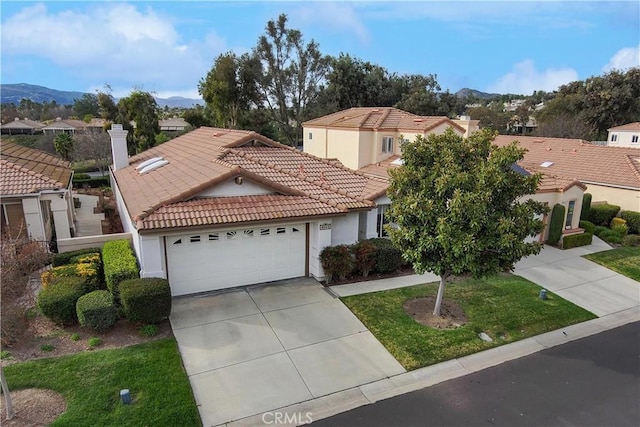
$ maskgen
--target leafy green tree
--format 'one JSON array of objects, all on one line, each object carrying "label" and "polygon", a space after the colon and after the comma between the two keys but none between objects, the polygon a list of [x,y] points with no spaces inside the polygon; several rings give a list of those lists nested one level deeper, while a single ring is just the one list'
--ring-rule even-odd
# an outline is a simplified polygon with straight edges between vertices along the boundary
[{"label": "leafy green tree", "polygon": [[113,122],[115,121],[118,114],[118,108],[113,97],[111,94],[110,88],[107,84],[105,87],[105,92],[98,91],[96,96],[98,103],[98,109],[100,117],[108,121]]},{"label": "leafy green tree", "polygon": [[419,115],[434,115],[438,112],[439,102],[437,91],[441,90],[434,75],[407,75],[400,78],[404,87],[402,98],[395,106],[400,109]]},{"label": "leafy green tree", "polygon": [[538,253],[541,247],[540,242],[526,243],[524,238],[541,233],[544,224],[533,215],[545,213],[547,207],[530,199],[523,202],[521,198],[536,191],[541,176],[518,174],[511,166],[523,158],[525,150],[514,144],[499,148],[491,143],[496,134],[489,130],[479,131],[466,140],[449,130],[441,135],[431,134],[427,137],[418,136],[415,141],[402,143],[404,165],[390,172],[391,180],[388,194],[392,202],[389,213],[393,226],[387,226],[392,241],[402,250],[405,260],[411,262],[417,273],[430,271],[440,276],[440,284],[433,314],[438,316],[448,276],[469,274],[479,277],[513,269],[514,263],[525,256]]},{"label": "leafy green tree", "polygon": [[160,132],[158,120],[157,103],[150,93],[135,89],[128,96],[120,99],[117,105],[118,109],[118,118],[124,122],[123,125],[132,121],[135,123],[133,134],[133,141],[135,145],[136,152],[140,152],[145,150],[154,146],[156,141],[156,135]]},{"label": "leafy green tree", "polygon": [[207,115],[205,108],[199,105],[194,106],[196,107],[185,110],[182,114],[182,118],[192,126],[195,128],[198,128],[204,126],[210,126],[211,122]]},{"label": "leafy green tree", "polygon": [[75,99],[73,106],[73,111],[76,116],[83,118],[88,115],[92,117],[98,117],[100,114],[100,105],[98,101],[98,96],[95,94],[85,93],[79,98]]},{"label": "leafy green tree", "polygon": [[74,146],[74,142],[73,138],[70,133],[63,132],[55,136],[54,143],[54,147],[56,151],[63,159],[67,160],[71,160],[73,152]]},{"label": "leafy green tree", "polygon": [[271,20],[267,23],[266,33],[259,38],[254,54],[258,57],[262,64],[261,77],[258,86],[263,99],[272,115],[273,120],[277,123],[283,139],[289,144],[295,146],[302,140],[302,122],[307,118],[307,107],[312,104],[318,96],[320,84],[324,81],[329,68],[329,58],[321,54],[318,44],[314,41],[305,43],[301,31],[287,28],[287,18],[286,14],[281,14],[277,21]]},{"label": "leafy green tree", "polygon": [[487,106],[476,107],[468,109],[467,112],[473,120],[479,120],[479,125],[482,129],[487,128],[503,134],[507,132],[507,124],[509,120],[509,116],[505,113],[501,103],[494,102]]}]

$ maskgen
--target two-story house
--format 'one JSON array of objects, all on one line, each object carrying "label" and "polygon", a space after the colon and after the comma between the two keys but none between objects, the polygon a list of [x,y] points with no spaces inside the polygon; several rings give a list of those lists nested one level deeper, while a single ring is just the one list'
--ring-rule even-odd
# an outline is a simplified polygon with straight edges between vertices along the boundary
[{"label": "two-story house", "polygon": [[640,122],[634,122],[608,129],[608,134],[607,145],[622,147],[629,147],[640,148]]}]

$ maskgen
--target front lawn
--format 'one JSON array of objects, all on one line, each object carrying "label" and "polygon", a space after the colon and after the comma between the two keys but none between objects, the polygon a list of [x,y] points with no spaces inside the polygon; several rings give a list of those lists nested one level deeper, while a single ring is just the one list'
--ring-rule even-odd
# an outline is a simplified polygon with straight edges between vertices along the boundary
[{"label": "front lawn", "polygon": [[[459,357],[573,324],[596,318],[593,314],[551,293],[545,301],[538,299],[540,287],[521,277],[510,275],[498,275],[485,280],[470,279],[446,287],[445,298],[453,300],[462,307],[468,319],[466,324],[456,329],[436,329],[421,325],[403,310],[403,303],[412,298],[436,295],[438,283],[435,283],[347,297],[341,299],[407,370],[411,370]],[[485,332],[495,340],[490,343],[478,339],[479,332]]]},{"label": "front lawn", "polygon": [[[101,425],[105,426],[132,425],[201,426],[200,420],[188,379],[181,362],[175,339],[163,339],[144,344],[117,349],[88,352],[67,356],[13,364],[4,368],[10,390],[29,388],[43,388],[53,390],[63,395],[67,404],[67,410],[54,422],[53,426]],[[120,403],[120,389],[129,389],[134,400],[130,406]]]},{"label": "front lawn", "polygon": [[620,247],[618,248],[583,256],[589,260],[597,263],[611,270],[615,271],[632,279],[640,282],[640,247]]}]

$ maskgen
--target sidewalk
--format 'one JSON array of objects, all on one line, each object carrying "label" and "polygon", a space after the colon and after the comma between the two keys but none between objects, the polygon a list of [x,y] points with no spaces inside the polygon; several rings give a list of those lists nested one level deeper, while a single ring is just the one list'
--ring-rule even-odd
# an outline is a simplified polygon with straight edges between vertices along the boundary
[{"label": "sidewalk", "polygon": [[[597,314],[599,318],[456,359],[397,375],[326,396],[279,409],[271,412],[298,416],[308,414],[315,420],[326,418],[349,410],[456,378],[553,347],[640,320],[640,287],[639,283],[582,258],[584,254],[610,249],[607,244],[594,237],[594,244],[565,251],[546,246],[539,255],[522,260],[517,264],[514,272],[546,288],[568,300]],[[345,296],[415,285],[439,280],[436,275],[427,274],[400,277],[331,287],[331,292],[339,296]],[[260,425],[264,424],[261,416],[255,416],[236,421],[228,425],[237,426]]]}]

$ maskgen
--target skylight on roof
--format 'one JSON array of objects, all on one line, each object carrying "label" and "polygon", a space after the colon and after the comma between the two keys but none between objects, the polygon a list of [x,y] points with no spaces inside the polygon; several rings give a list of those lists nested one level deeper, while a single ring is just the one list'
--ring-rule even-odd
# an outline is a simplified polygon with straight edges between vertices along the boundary
[{"label": "skylight on roof", "polygon": [[148,173],[169,163],[170,162],[161,158],[159,158],[161,159],[147,165],[138,171],[140,175],[147,173]]},{"label": "skylight on roof", "polygon": [[547,168],[553,165],[555,163],[551,161],[546,161],[544,162],[539,166],[546,168]]},{"label": "skylight on roof", "polygon": [[391,164],[396,165],[403,165],[404,162],[402,158],[398,158],[391,162]]},{"label": "skylight on roof", "polygon": [[155,157],[150,159],[149,159],[139,164],[136,168],[136,170],[140,170],[151,164],[152,164],[158,161],[165,160],[161,157]]}]

